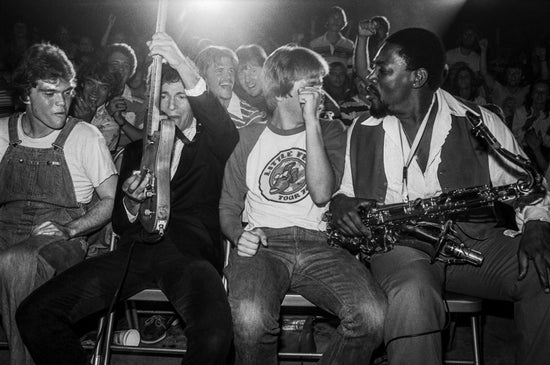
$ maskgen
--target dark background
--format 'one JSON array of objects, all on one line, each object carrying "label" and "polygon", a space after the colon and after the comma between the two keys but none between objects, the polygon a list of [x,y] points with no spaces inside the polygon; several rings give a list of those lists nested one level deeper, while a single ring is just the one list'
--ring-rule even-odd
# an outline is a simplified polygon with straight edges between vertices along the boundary
[{"label": "dark background", "polygon": [[[353,39],[358,20],[380,14],[387,16],[392,24],[392,31],[411,26],[424,27],[435,31],[442,36],[448,48],[456,46],[456,31],[462,22],[474,23],[495,47],[530,47],[537,41],[547,43],[550,26],[550,0],[346,0],[336,1],[312,0],[215,0],[209,9],[204,5],[212,0],[171,0],[169,7],[168,33],[183,42],[192,37],[211,38],[215,43],[235,47],[242,43],[259,42],[284,44],[289,41],[293,29],[302,29],[307,33],[311,33],[313,20],[315,34],[322,34],[327,9],[334,5],[342,6],[348,14],[350,24],[344,32]],[[115,30],[121,30],[134,37],[148,39],[152,33],[155,19],[156,1],[152,0],[0,0],[0,31],[3,38],[9,41],[12,25],[17,21],[23,21],[42,38],[51,37],[59,25],[67,26],[75,37],[82,34],[90,35],[96,43],[101,39],[110,13],[117,15]]]}]

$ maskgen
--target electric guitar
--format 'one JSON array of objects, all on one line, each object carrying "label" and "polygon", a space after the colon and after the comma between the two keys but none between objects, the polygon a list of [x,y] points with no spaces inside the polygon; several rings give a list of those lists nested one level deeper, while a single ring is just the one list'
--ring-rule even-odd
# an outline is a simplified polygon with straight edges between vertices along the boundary
[{"label": "electric guitar", "polygon": [[[175,124],[173,120],[161,118],[159,107],[160,103],[161,74],[162,70],[162,57],[154,54],[150,72],[150,83],[147,118],[145,122],[143,141],[143,153],[140,166],[142,174],[150,173],[152,177],[151,182],[147,187],[146,200],[141,203],[139,214],[139,221],[148,233],[157,233],[162,237],[166,230],[170,215],[170,178],[171,158],[175,133]],[[165,28],[167,8],[167,0],[159,0],[157,15],[156,32],[162,32]]]}]

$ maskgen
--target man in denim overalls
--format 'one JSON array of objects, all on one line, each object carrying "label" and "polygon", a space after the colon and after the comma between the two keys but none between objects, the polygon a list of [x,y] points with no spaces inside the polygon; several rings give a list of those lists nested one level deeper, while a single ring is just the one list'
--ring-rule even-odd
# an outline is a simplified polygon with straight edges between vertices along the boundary
[{"label": "man in denim overalls", "polygon": [[3,325],[8,337],[12,365],[29,364],[33,363],[22,342],[14,320],[15,312],[20,302],[34,289],[58,273],[84,259],[87,247],[86,235],[97,230],[106,224],[111,215],[117,179],[116,171],[103,137],[96,127],[67,116],[73,95],[75,72],[71,63],[61,49],[49,44],[36,44],[28,49],[14,75],[14,83],[26,107],[26,111],[0,120],[0,265],[0,300]]}]

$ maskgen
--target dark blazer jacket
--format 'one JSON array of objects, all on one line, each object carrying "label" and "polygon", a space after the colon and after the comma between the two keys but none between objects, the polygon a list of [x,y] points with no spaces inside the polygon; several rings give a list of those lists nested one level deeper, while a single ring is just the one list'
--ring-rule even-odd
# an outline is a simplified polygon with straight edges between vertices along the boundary
[{"label": "dark blazer jacket", "polygon": [[[223,249],[218,210],[225,163],[238,141],[238,133],[226,110],[212,94],[206,92],[197,97],[188,97],[197,123],[197,135],[193,141],[184,145],[177,170],[171,181],[171,213],[164,239],[170,239],[177,247],[180,252],[205,258],[209,261],[221,272],[223,265]],[[124,181],[131,175],[133,170],[139,170],[142,153],[142,140],[126,145],[121,166],[112,219],[114,231],[121,236],[120,245],[133,241],[140,242],[146,241],[149,236],[138,221],[130,223],[122,202],[124,195],[121,188]]]}]

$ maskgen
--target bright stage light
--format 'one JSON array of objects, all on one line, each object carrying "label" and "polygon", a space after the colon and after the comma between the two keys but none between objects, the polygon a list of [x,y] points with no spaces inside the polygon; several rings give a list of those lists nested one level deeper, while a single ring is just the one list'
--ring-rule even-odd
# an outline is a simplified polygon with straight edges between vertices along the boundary
[{"label": "bright stage light", "polygon": [[200,11],[217,12],[224,8],[228,1],[226,0],[194,0],[190,2],[193,7]]}]

